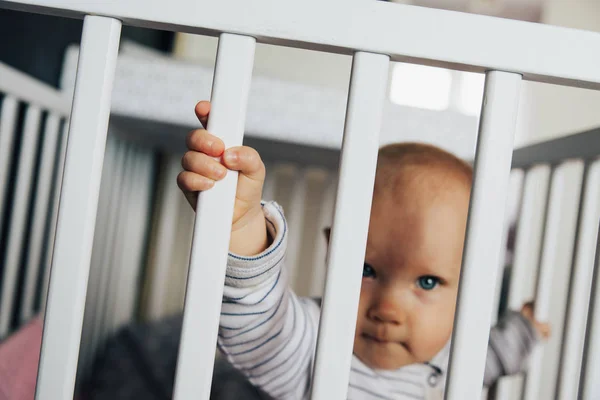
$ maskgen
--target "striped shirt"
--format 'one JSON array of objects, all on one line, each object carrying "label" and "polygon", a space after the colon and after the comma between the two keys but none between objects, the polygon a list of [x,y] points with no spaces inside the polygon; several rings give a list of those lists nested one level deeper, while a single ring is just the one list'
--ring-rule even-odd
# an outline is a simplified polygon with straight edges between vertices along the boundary
[{"label": "striped shirt", "polygon": [[[233,254],[229,254],[219,331],[218,347],[234,366],[245,374],[253,384],[261,388],[275,399],[306,399],[309,393],[312,367],[316,345],[320,308],[316,300],[296,296],[288,285],[287,270],[283,267],[286,250],[287,228],[282,209],[274,202],[262,204],[269,233],[274,240],[270,247],[257,256],[243,257]],[[371,369],[353,355],[352,360],[347,398],[352,400],[375,399],[442,399],[449,357],[449,342],[429,363],[408,365],[396,370],[388,371]],[[484,383],[488,386],[501,376],[520,372],[537,338],[535,331],[529,322],[518,313],[510,312],[496,326],[491,329]]]}]

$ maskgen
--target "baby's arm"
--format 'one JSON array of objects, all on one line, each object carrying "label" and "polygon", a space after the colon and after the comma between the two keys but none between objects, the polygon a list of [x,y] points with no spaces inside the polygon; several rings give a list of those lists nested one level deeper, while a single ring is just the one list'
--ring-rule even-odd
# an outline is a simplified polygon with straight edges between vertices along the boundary
[{"label": "baby's arm", "polygon": [[[231,233],[230,247],[219,332],[218,345],[227,358],[255,384],[277,399],[300,399],[306,396],[310,383],[310,375],[315,346],[319,312],[317,304],[308,299],[299,299],[289,288],[283,262],[286,250],[287,229],[282,211],[275,203],[260,204],[266,168],[255,149],[243,146],[225,150],[223,142],[202,128],[189,133],[187,140],[188,150],[182,160],[183,171],[178,177],[178,184],[194,209],[199,191],[208,190],[230,170],[239,171]],[[206,126],[211,103],[201,101],[196,107],[196,113],[202,124]]]},{"label": "baby's arm", "polygon": [[531,304],[526,304],[520,313],[513,311],[507,312],[497,325],[491,329],[488,347],[484,379],[484,385],[489,386],[503,376],[515,374],[523,371],[527,360],[534,346],[541,338],[546,339],[550,336],[550,329],[548,324],[538,322],[534,319]]},{"label": "baby's arm", "polygon": [[274,239],[272,244],[265,252],[253,257],[241,257],[230,254],[227,273],[218,342],[221,350],[234,365],[248,376],[253,384],[260,387],[276,399],[302,399],[307,395],[310,383],[310,376],[315,347],[319,312],[317,304],[313,300],[297,297],[288,287],[286,270],[283,265],[287,238],[287,231],[283,215],[278,205],[274,203],[265,203],[264,210],[269,232]]}]

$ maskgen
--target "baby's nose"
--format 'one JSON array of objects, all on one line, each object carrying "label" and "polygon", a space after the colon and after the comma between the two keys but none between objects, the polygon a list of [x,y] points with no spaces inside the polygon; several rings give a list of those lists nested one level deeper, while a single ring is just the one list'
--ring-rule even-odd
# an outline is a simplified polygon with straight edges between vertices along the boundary
[{"label": "baby's nose", "polygon": [[369,318],[378,322],[400,325],[406,323],[408,313],[406,307],[398,302],[393,300],[385,300],[383,299],[372,306],[369,311]]}]

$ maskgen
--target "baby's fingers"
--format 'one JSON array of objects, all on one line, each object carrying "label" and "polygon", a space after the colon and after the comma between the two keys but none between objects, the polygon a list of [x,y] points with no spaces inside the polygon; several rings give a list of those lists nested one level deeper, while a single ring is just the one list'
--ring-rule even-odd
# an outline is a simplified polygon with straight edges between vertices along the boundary
[{"label": "baby's fingers", "polygon": [[540,335],[543,339],[547,339],[550,337],[551,333],[551,328],[550,324],[546,323],[538,322],[536,321],[535,325],[536,329]]},{"label": "baby's fingers", "polygon": [[189,150],[191,150],[204,153],[212,157],[220,157],[224,150],[224,144],[222,140],[203,129],[197,129],[189,133],[186,140],[186,144]]},{"label": "baby's fingers", "polygon": [[223,154],[223,164],[229,169],[238,171],[251,179],[261,181],[265,179],[265,167],[259,154],[255,149],[245,146],[241,146],[237,147],[233,147],[226,150]]},{"label": "baby's fingers", "polygon": [[197,174],[214,181],[220,180],[225,177],[227,172],[225,167],[216,160],[206,154],[195,151],[189,151],[184,154],[181,163],[184,170]]},{"label": "baby's fingers", "polygon": [[200,101],[195,107],[195,113],[197,117],[202,124],[204,128],[207,128],[209,115],[210,114],[211,104],[209,101]]}]

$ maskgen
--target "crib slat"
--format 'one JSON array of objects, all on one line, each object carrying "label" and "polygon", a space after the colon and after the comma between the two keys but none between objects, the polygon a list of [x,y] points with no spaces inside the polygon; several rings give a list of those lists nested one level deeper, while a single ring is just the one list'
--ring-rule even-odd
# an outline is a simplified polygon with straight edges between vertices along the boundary
[{"label": "crib slat", "polygon": [[22,296],[22,302],[20,319],[23,324],[34,315],[34,303],[36,286],[38,279],[42,257],[43,243],[45,231],[45,225],[49,208],[51,190],[52,186],[52,178],[57,150],[58,135],[60,127],[60,122],[61,118],[56,114],[50,113],[46,121],[42,152],[37,182],[36,184],[37,188],[33,213],[32,220],[31,236],[28,249],[29,253],[26,269],[25,287]]},{"label": "crib slat", "polygon": [[9,227],[0,302],[0,339],[6,336],[9,331],[13,313],[14,301],[17,295],[17,286],[18,274],[21,264],[22,247],[26,239],[27,214],[32,194],[32,186],[37,150],[37,143],[39,136],[39,129],[41,117],[41,111],[38,107],[31,105],[27,109],[19,158],[13,206],[11,210],[11,218],[9,222]]},{"label": "crib slat", "polygon": [[177,216],[179,212],[179,197],[181,195],[175,183],[177,175],[181,170],[181,162],[177,159],[173,158],[168,161],[162,182],[163,186],[161,191],[162,195],[160,202],[157,225],[157,238],[154,245],[153,262],[150,267],[151,284],[148,299],[148,309],[147,314],[150,319],[156,319],[165,316],[165,305],[169,284],[169,278],[173,248],[175,241],[177,226]]},{"label": "crib slat", "polygon": [[592,294],[590,300],[589,316],[586,335],[586,343],[584,351],[584,361],[580,379],[580,386],[578,399],[587,400],[592,400],[600,398],[600,387],[597,382],[598,376],[600,376],[600,227],[596,245],[595,262],[593,281]]},{"label": "crib slat", "polygon": [[[217,183],[212,190],[201,193],[198,200],[186,294],[182,333],[179,351],[174,396],[174,400],[195,399],[205,400],[209,398],[217,336],[233,211],[233,207],[237,182],[237,174],[229,171],[225,179]],[[242,144],[246,111],[254,61],[255,38],[229,34],[222,34],[219,40],[212,92],[212,106],[208,130],[224,140],[226,148]]]},{"label": "crib slat", "polygon": [[36,400],[49,399],[63,400],[72,399],[76,373],[93,238],[106,139],[111,95],[120,36],[121,22],[115,19],[95,16],[86,16],[84,23],[69,133],[52,266],[36,393]]},{"label": "crib slat", "polygon": [[48,237],[46,245],[46,251],[43,262],[44,270],[44,275],[41,290],[41,301],[40,310],[45,311],[51,270],[51,265],[53,254],[58,217],[58,213],[62,184],[66,154],[67,142],[69,127],[68,120],[63,127],[61,134],[60,148],[57,155],[58,159],[56,167],[57,170],[54,177],[53,185],[54,185],[52,202],[49,216],[50,222]]},{"label": "crib slat", "polygon": [[[564,172],[553,167],[550,177],[544,227],[544,233],[541,256],[537,278],[534,313],[537,320],[547,322],[550,318],[555,262],[561,226],[562,203],[565,180]],[[543,353],[544,347],[537,345],[530,356],[529,366],[526,377],[524,391],[524,399],[534,400],[540,398],[539,391],[541,385]]]},{"label": "crib slat", "polygon": [[594,264],[594,254],[597,236],[597,225],[600,214],[600,162],[596,162],[590,165],[586,164],[584,171],[584,182],[582,187],[575,245],[574,261],[569,290],[569,300],[565,322],[565,330],[561,352],[561,365],[557,389],[557,400],[569,400],[577,398],[579,383],[579,375],[582,365],[582,357],[587,319],[592,277]]},{"label": "crib slat", "polygon": [[[7,195],[6,191],[11,159],[11,153],[15,136],[14,130],[16,122],[18,107],[18,100],[7,94],[2,101],[2,107],[0,110],[0,233],[3,225],[3,215],[5,200]],[[0,240],[4,239],[0,236]]]},{"label": "crib slat", "polygon": [[348,388],[353,342],[355,327],[370,213],[383,109],[387,85],[389,56],[362,52],[354,53],[340,165],[340,174],[337,192],[328,261],[325,288],[321,314],[311,396],[313,400],[345,399]]},{"label": "crib slat", "polygon": [[480,398],[483,378],[493,299],[492,295],[496,282],[497,270],[497,261],[500,255],[500,237],[502,231],[517,114],[521,76],[516,74],[494,71],[486,73],[485,90],[478,136],[473,183],[457,303],[446,392],[446,400],[474,400]]},{"label": "crib slat", "polygon": [[[541,192],[546,193],[548,188],[550,166],[546,165],[537,165],[525,171],[522,206],[517,226],[515,242],[514,261],[511,269],[507,308],[511,310],[520,310],[526,298],[532,278],[532,266],[538,265],[540,254],[537,250],[542,237],[541,229],[536,229],[538,222],[542,220],[542,214],[546,206],[546,196],[542,196]],[[522,396],[523,380],[523,375],[506,376],[500,379],[495,389],[494,400],[507,400]]]}]

